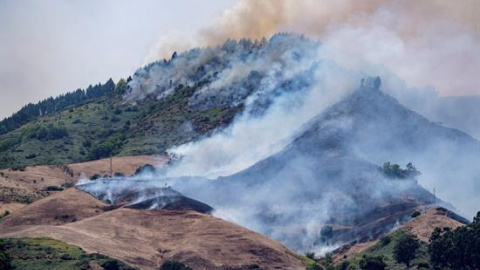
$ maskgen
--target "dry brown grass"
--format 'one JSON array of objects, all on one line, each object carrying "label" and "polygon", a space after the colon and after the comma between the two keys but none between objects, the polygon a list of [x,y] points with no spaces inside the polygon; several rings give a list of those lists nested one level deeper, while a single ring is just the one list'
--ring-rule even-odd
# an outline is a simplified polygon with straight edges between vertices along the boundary
[{"label": "dry brown grass", "polygon": [[442,228],[447,227],[454,229],[465,224],[453,219],[448,216],[448,211],[446,211],[442,208],[432,208],[405,224],[400,228],[417,236],[422,241],[428,242],[430,236],[435,228],[438,227]]},{"label": "dry brown grass", "polygon": [[[122,208],[106,211],[105,205],[90,195],[72,188],[36,202],[19,210],[0,222],[0,237],[51,237],[78,246],[91,253],[98,252],[121,260],[131,265],[144,269],[156,269],[166,260],[173,259],[189,265],[198,270],[215,269],[246,269],[247,265],[257,264],[263,269],[304,269],[304,264],[280,243],[231,223],[208,215],[190,211],[162,210],[139,210]],[[54,217],[67,213],[77,216],[77,222],[62,222]]]},{"label": "dry brown grass", "polygon": [[[56,192],[46,192],[42,190],[49,186],[61,186],[67,184],[75,184],[79,179],[83,175],[90,177],[95,174],[104,175],[110,173],[110,159],[102,159],[94,161],[72,164],[65,166],[34,166],[26,167],[24,171],[15,171],[7,169],[0,170],[0,202],[5,204],[22,202],[23,203],[35,201],[55,193]],[[112,169],[113,173],[118,172],[127,175],[133,174],[138,167],[147,164],[157,165],[158,166],[166,163],[168,159],[164,156],[132,156],[130,157],[114,157],[112,160]],[[18,206],[11,206],[12,211],[18,210]]]}]

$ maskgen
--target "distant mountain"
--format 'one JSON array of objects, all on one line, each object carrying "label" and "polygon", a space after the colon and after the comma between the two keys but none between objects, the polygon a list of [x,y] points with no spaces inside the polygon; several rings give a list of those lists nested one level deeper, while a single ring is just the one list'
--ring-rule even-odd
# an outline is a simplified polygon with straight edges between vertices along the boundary
[{"label": "distant mountain", "polygon": [[[393,98],[379,91],[381,82],[379,77],[366,79],[358,90],[310,121],[293,141],[282,151],[257,163],[249,168],[233,175],[206,182],[197,179],[179,180],[172,185],[183,193],[210,204],[220,215],[279,240],[297,250],[307,250],[316,246],[334,245],[357,240],[363,241],[382,235],[409,218],[413,211],[434,203],[434,196],[417,183],[416,177],[402,179],[388,177],[381,165],[386,162],[405,164],[412,162],[423,174],[418,177],[418,182],[432,184],[429,179],[434,176],[437,189],[447,191],[461,189],[458,194],[468,194],[468,198],[475,198],[475,176],[479,169],[472,165],[479,159],[480,143],[465,133],[438,125],[406,108]],[[440,197],[455,204],[462,201],[446,196]],[[474,207],[479,204],[470,202],[467,206]],[[453,174],[458,174],[456,178],[450,178]]]}]

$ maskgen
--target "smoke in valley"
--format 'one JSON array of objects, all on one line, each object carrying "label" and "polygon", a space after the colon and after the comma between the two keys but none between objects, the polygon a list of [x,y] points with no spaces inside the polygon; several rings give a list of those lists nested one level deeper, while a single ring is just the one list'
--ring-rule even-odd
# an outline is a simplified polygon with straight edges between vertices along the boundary
[{"label": "smoke in valley", "polygon": [[[153,55],[156,61],[138,70],[129,84],[130,90],[124,98],[129,102],[136,102],[146,98],[164,99],[183,87],[194,87],[196,92],[188,99],[190,109],[200,111],[218,107],[242,107],[241,111],[230,125],[209,134],[200,140],[177,146],[167,151],[175,161],[160,173],[140,176],[131,180],[149,180],[148,186],[163,187],[166,183],[183,194],[208,204],[214,208],[213,215],[226,219],[279,240],[297,251],[315,250],[322,253],[344,243],[381,232],[377,227],[363,227],[355,233],[339,230],[334,241],[325,240],[325,227],[336,225],[354,226],[367,224],[369,219],[377,217],[379,209],[401,213],[378,225],[388,231],[404,220],[409,210],[432,203],[433,197],[427,190],[436,189],[443,205],[451,207],[450,203],[468,217],[478,210],[480,189],[479,183],[480,143],[467,134],[438,124],[438,105],[426,106],[441,94],[473,94],[478,92],[476,73],[480,65],[478,46],[478,15],[474,13],[479,2],[466,0],[462,4],[444,1],[291,1],[287,0],[267,1],[242,0],[194,39],[198,48],[176,53],[169,51],[165,61],[157,59],[163,52]],[[380,172],[382,164],[388,161],[402,165],[412,162],[423,173],[414,179],[392,181]],[[99,185],[90,185],[89,190],[107,196],[120,188],[139,188],[139,181],[112,188],[107,181]],[[273,34],[278,32],[294,32],[299,34]]]}]

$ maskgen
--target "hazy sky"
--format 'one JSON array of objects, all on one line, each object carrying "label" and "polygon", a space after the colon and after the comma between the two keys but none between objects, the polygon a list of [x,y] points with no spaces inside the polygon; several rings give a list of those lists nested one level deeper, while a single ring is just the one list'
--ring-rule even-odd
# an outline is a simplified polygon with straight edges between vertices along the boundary
[{"label": "hazy sky", "polygon": [[115,80],[131,75],[136,69],[150,61],[170,56],[173,50],[180,51],[195,46],[203,46],[221,43],[226,39],[247,37],[255,39],[281,31],[302,33],[321,41],[334,60],[344,66],[368,72],[366,64],[383,67],[405,80],[408,86],[416,87],[433,86],[441,96],[480,94],[480,88],[480,0],[453,1],[449,0],[422,1],[412,0],[183,0],[49,0],[42,1],[28,0],[0,0],[0,119],[10,115],[29,102],[33,102],[100,82],[104,82],[111,77]]},{"label": "hazy sky", "polygon": [[115,0],[63,1],[59,0],[33,1],[0,0],[0,120],[8,116],[29,102],[36,102],[49,96],[53,96],[104,81],[111,77],[116,80],[130,75],[145,62],[149,54],[157,45],[162,37],[174,34],[179,35],[188,35],[211,23],[213,18],[217,17],[234,4],[235,0],[211,0],[207,1],[189,0],[137,0],[133,1]]}]

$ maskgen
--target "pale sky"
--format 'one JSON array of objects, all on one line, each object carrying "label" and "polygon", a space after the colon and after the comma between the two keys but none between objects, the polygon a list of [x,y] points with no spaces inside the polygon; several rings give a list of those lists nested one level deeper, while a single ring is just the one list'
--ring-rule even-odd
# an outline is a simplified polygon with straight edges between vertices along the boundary
[{"label": "pale sky", "polygon": [[120,78],[129,76],[144,63],[161,38],[173,33],[184,35],[191,35],[210,24],[226,10],[234,5],[235,0],[137,0],[133,1],[117,0],[98,0],[74,1],[50,0],[44,1],[26,0],[0,0],[0,119],[9,116],[29,102],[36,102],[50,96],[54,96],[99,82],[104,82],[111,77],[116,81]]},{"label": "pale sky", "polygon": [[405,80],[409,87],[419,87],[432,86],[442,96],[480,94],[480,14],[480,0],[463,0],[458,2],[447,0],[428,1],[366,0],[240,0],[18,0],[0,0],[0,120],[10,115],[26,104],[105,81],[111,77],[115,80],[132,75],[137,68],[162,56],[167,58],[175,50],[180,51],[196,46],[219,44],[228,38],[253,38],[268,37],[277,32],[298,32],[320,40],[329,52],[329,57],[345,67],[367,71],[366,63],[383,67]]}]

